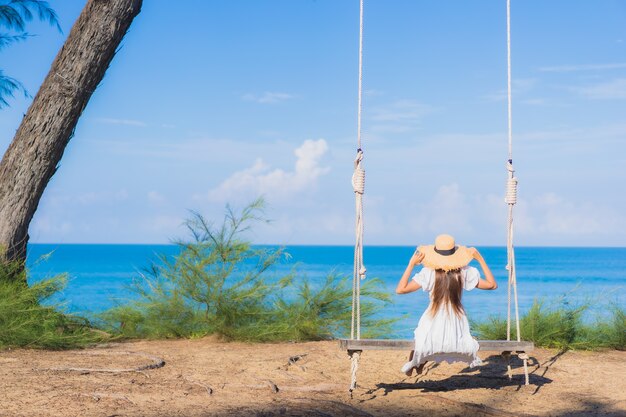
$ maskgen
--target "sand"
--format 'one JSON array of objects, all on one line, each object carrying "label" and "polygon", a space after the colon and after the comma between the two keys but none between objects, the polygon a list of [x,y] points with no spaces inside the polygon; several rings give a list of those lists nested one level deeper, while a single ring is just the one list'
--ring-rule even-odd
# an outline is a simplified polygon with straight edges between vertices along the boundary
[{"label": "sand", "polygon": [[[348,392],[350,362],[345,352],[339,350],[337,342],[262,344],[227,343],[207,338],[197,340],[147,341],[113,344],[80,351],[5,350],[0,352],[0,416],[349,416],[571,416],[626,416],[626,352],[569,352],[559,355],[557,351],[540,349],[531,354],[531,384],[524,387],[521,362],[514,362],[514,377],[511,382],[506,375],[506,366],[500,356],[481,352],[485,365],[477,369],[467,369],[461,364],[428,366],[421,377],[406,377],[398,371],[407,356],[402,352],[364,352],[359,371],[359,387],[351,398]],[[165,361],[165,366],[136,372],[125,372],[132,368],[159,366],[159,357]],[[101,372],[104,368],[116,372]]]}]

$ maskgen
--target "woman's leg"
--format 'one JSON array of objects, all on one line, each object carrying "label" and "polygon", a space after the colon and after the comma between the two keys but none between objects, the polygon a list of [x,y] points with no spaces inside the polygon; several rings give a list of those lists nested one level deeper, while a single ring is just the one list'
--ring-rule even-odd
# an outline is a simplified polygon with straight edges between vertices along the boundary
[{"label": "woman's leg", "polygon": [[[415,351],[413,349],[409,354],[408,362],[412,362],[413,360]],[[412,367],[405,372],[405,373],[407,376],[411,376],[413,372],[413,369],[417,369],[414,367]]]}]

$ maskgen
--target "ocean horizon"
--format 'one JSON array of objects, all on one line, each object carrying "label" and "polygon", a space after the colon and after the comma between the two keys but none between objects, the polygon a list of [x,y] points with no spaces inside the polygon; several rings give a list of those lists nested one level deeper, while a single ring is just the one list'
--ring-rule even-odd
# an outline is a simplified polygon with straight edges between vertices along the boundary
[{"label": "ocean horizon", "polygon": [[[179,249],[175,244],[29,244],[27,262],[30,283],[62,273],[68,273],[69,283],[58,299],[68,311],[90,317],[132,298],[127,289],[128,285],[162,255],[175,256]],[[621,293],[626,282],[626,247],[538,247],[516,247],[519,309],[521,314],[527,311],[535,300],[544,300],[546,305],[566,303],[570,305],[589,303],[590,307],[585,319],[590,320],[605,313],[611,302],[625,308],[625,300]],[[364,258],[368,273],[366,279],[379,278],[392,297],[394,303],[379,314],[384,318],[397,318],[394,337],[411,337],[411,333],[428,304],[428,296],[422,291],[404,295],[395,294],[395,287],[414,250],[415,246],[364,246]],[[344,245],[256,245],[262,247],[284,248],[290,257],[281,261],[267,276],[279,277],[296,269],[296,280],[307,279],[314,285],[321,284],[329,273],[352,277],[353,246]],[[500,285],[496,291],[474,290],[463,294],[463,303],[470,320],[479,321],[492,316],[506,316],[507,294],[506,247],[478,246]]]}]

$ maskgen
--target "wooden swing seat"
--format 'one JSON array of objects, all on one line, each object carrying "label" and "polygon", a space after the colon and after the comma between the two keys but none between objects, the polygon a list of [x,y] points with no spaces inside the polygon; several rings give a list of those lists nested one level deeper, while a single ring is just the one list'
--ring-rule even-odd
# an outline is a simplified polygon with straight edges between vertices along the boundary
[{"label": "wooden swing seat", "polygon": [[[412,350],[415,345],[414,340],[410,339],[339,339],[339,348],[346,351],[352,360],[352,380],[350,392],[356,388],[356,375],[360,354],[365,350]],[[499,352],[507,361],[507,372],[509,379],[513,378],[510,360],[512,356],[516,356],[523,360],[524,365],[525,385],[529,385],[529,376],[527,362],[529,358],[528,353],[534,351],[534,343],[527,341],[485,340],[478,340],[479,346],[479,351]]]},{"label": "wooden swing seat", "polygon": [[[415,345],[414,340],[410,339],[339,339],[340,349],[350,351],[377,350],[412,350]],[[527,353],[534,350],[534,343],[527,341],[485,340],[479,340],[479,351],[507,352],[522,352]]]}]

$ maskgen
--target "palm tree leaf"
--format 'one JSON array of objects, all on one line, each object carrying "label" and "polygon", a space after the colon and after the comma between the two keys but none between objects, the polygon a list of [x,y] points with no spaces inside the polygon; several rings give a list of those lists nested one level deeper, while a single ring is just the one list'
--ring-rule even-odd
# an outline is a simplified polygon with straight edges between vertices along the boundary
[{"label": "palm tree leaf", "polygon": [[31,36],[30,34],[26,33],[24,33],[16,35],[12,35],[1,33],[0,34],[0,49],[4,48],[16,42],[22,41]]},{"label": "palm tree leaf", "polygon": [[6,100],[7,97],[13,97],[17,91],[22,91],[25,97],[29,96],[27,91],[21,83],[14,78],[3,75],[2,71],[0,69],[0,108],[8,106],[8,102]]},{"label": "palm tree leaf", "polygon": [[47,22],[52,26],[56,27],[58,31],[62,32],[56,12],[52,9],[47,1],[39,0],[11,0],[9,3],[0,5],[0,25],[22,32],[24,31],[26,22],[32,21],[35,14],[40,21]]}]

